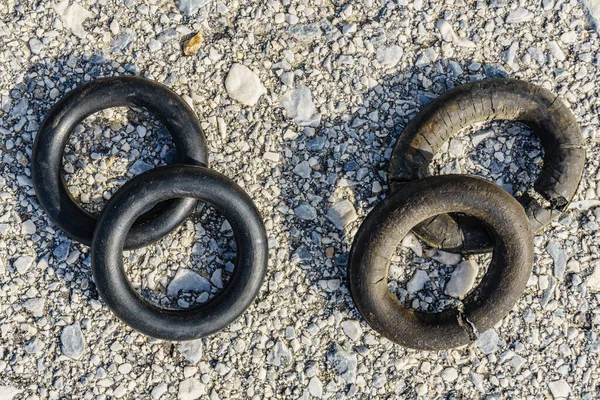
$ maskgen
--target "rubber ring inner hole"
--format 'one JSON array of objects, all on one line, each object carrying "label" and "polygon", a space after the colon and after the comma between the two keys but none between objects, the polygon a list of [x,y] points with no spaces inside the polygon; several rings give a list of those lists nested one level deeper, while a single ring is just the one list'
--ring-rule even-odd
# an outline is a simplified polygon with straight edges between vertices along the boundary
[{"label": "rubber ring inner hole", "polygon": [[162,123],[151,114],[126,107],[117,107],[103,110],[90,116],[77,126],[70,137],[63,156],[63,175],[69,191],[83,209],[97,216],[112,194],[129,179],[153,167],[172,163],[175,157],[175,148],[170,135]]},{"label": "rubber ring inner hole", "polygon": [[423,243],[410,232],[400,243],[391,259],[388,275],[388,288],[408,310],[435,313],[448,309],[459,308],[463,305],[461,300],[480,283],[491,261],[492,253],[469,255],[453,254],[430,247]]},{"label": "rubber ring inner hole", "polygon": [[210,205],[200,202],[195,213],[177,229],[155,244],[133,251],[125,251],[124,256],[124,264],[130,283],[143,298],[160,307],[168,309],[183,309],[192,308],[207,302],[225,288],[234,270],[236,259],[236,246],[234,234],[226,218]]}]

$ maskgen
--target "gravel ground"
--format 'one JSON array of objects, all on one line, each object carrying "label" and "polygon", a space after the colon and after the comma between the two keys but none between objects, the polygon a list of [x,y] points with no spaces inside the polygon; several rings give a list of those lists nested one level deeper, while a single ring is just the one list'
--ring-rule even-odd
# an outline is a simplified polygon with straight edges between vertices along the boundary
[{"label": "gravel ground", "polygon": [[[3,0],[0,5],[0,198],[0,399],[224,398],[298,398],[600,399],[600,255],[598,250],[600,210],[600,124],[596,82],[600,80],[600,38],[593,25],[599,10],[594,1],[557,0],[395,1],[270,0],[259,6],[253,1],[167,0],[63,0],[52,2]],[[511,314],[471,346],[440,352],[418,352],[394,345],[368,327],[355,308],[347,289],[345,266],[351,241],[362,219],[387,193],[386,171],[394,142],[409,119],[429,100],[458,84],[501,75],[535,82],[559,94],[575,113],[585,137],[588,159],[583,180],[570,211],[535,238],[535,266],[526,291]],[[191,103],[206,131],[212,167],[236,180],[253,198],[265,219],[270,247],[269,271],[257,300],[241,318],[221,333],[195,342],[174,343],[148,339],[117,320],[99,298],[91,276],[89,248],[69,240],[47,217],[36,200],[30,177],[31,147],[41,120],[57,99],[75,86],[100,76],[137,74],[165,83]],[[232,230],[213,208],[205,206],[189,221],[159,243],[124,255],[131,280],[142,295],[166,306],[185,308],[205,301],[224,287],[236,261]],[[162,124],[140,110],[112,109],[90,116],[71,138],[65,157],[64,175],[72,194],[90,211],[96,212],[127,178],[171,159],[173,146]],[[531,186],[541,162],[540,142],[517,123],[493,123],[473,127],[448,143],[430,171],[472,173],[492,179],[516,195]],[[424,247],[407,237],[390,271],[390,286],[409,307],[433,311],[452,303],[447,284],[461,258]],[[199,32],[192,55],[183,55],[184,42]],[[490,256],[477,258],[481,275]]]}]

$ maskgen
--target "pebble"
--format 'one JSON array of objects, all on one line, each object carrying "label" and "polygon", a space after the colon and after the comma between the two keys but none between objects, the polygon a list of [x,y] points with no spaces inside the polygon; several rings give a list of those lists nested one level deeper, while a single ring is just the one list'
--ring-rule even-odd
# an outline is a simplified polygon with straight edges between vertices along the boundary
[{"label": "pebble", "polygon": [[86,348],[85,338],[84,338],[79,322],[73,324],[65,327],[62,332],[60,337],[61,345],[61,350],[64,355],[77,361],[83,354]]},{"label": "pebble", "polygon": [[490,329],[479,335],[476,342],[478,346],[484,354],[488,355],[493,353],[497,351],[499,345],[500,339],[497,333],[494,329]]},{"label": "pebble", "polygon": [[563,379],[558,380],[554,381],[548,383],[548,386],[552,395],[554,399],[565,399],[570,395],[571,389],[568,383]]},{"label": "pebble", "polygon": [[297,175],[305,179],[310,178],[311,172],[311,168],[309,162],[305,160],[299,163],[294,167],[293,172]]},{"label": "pebble", "polygon": [[335,203],[327,212],[326,216],[334,225],[338,229],[343,230],[345,226],[351,223],[356,220],[358,216],[352,203],[348,199],[344,199]]},{"label": "pebble", "polygon": [[431,282],[427,272],[423,271],[424,270],[417,269],[412,277],[407,284],[407,290],[408,294],[412,295],[422,290],[427,282]]},{"label": "pebble", "polygon": [[402,246],[410,249],[414,252],[416,256],[421,257],[423,254],[423,248],[418,238],[411,232],[409,232],[403,239],[401,243]]},{"label": "pebble", "polygon": [[278,367],[282,366],[286,366],[292,362],[292,354],[287,345],[280,340],[278,340],[272,348],[268,355],[267,359],[267,363]]},{"label": "pebble", "polygon": [[160,399],[160,397],[168,391],[168,385],[164,383],[160,383],[153,388],[151,392],[151,395],[153,399]]},{"label": "pebble", "polygon": [[22,256],[13,262],[13,266],[17,271],[21,275],[26,273],[31,267],[34,263],[36,259],[30,256]]},{"label": "pebble", "polygon": [[75,2],[70,3],[70,0],[63,0],[63,1],[55,5],[54,8],[59,17],[66,28],[70,29],[73,34],[82,39],[87,36],[87,32],[82,24],[86,21],[85,20],[94,16],[94,14],[83,7],[79,3]]},{"label": "pebble", "polygon": [[528,10],[522,7],[516,9],[511,11],[508,15],[505,21],[507,23],[519,23],[528,22],[532,20],[533,16],[533,14]]},{"label": "pebble", "polygon": [[316,219],[317,215],[316,209],[309,204],[307,203],[303,203],[294,209],[294,213],[300,218],[306,220],[312,220]]},{"label": "pebble", "polygon": [[177,345],[177,350],[186,360],[192,364],[196,364],[201,360],[203,353],[202,339],[198,339],[194,340],[181,342]]},{"label": "pebble", "polygon": [[454,382],[458,377],[458,372],[455,367],[454,369],[453,367],[448,367],[443,370],[441,376],[444,381],[449,382]]},{"label": "pebble", "polygon": [[234,63],[231,67],[226,79],[225,84],[228,95],[235,100],[247,106],[253,106],[257,103],[259,99],[266,91],[259,78],[252,70],[242,64]]},{"label": "pebble", "polygon": [[1,387],[0,385],[0,400],[12,400],[12,399],[23,391],[15,387],[11,386],[2,385]]},{"label": "pebble", "polygon": [[178,296],[180,291],[190,291],[199,293],[204,292],[209,292],[211,288],[211,284],[208,279],[191,270],[183,268],[179,268],[176,273],[176,274],[167,287],[167,296],[174,297]]},{"label": "pebble", "polygon": [[305,86],[301,86],[298,88],[287,92],[282,98],[279,105],[286,110],[288,117],[293,119],[299,126],[305,126],[318,127],[321,121],[321,116],[317,111],[312,99],[312,94],[309,88]]},{"label": "pebble", "polygon": [[445,265],[453,266],[458,264],[462,260],[462,256],[460,254],[456,254],[438,250],[436,255],[432,256],[431,258]]},{"label": "pebble", "polygon": [[180,382],[177,395],[177,400],[195,400],[200,398],[206,394],[205,384],[201,382],[197,379],[191,377]]},{"label": "pebble", "polygon": [[450,24],[444,19],[439,19],[436,24],[436,27],[440,33],[441,36],[444,41],[448,42],[452,42],[455,40],[455,36],[456,36]]},{"label": "pebble", "polygon": [[196,34],[186,41],[184,42],[183,51],[184,55],[188,56],[197,54],[204,40],[204,36],[203,36],[202,32],[197,32]]},{"label": "pebble", "polygon": [[44,316],[45,300],[46,299],[40,298],[34,298],[28,300],[23,303],[23,307],[29,311],[30,311],[33,316],[37,318]]},{"label": "pebble", "polygon": [[403,55],[403,51],[401,47],[397,45],[390,45],[388,46],[380,46],[377,50],[376,58],[379,63],[385,68],[390,68],[396,66],[400,61]]},{"label": "pebble", "polygon": [[554,261],[554,276],[558,279],[562,279],[564,275],[566,269],[568,258],[566,252],[562,247],[558,241],[552,240],[549,241],[546,249],[553,259]]},{"label": "pebble", "polygon": [[43,48],[44,47],[42,42],[40,40],[36,39],[32,39],[28,42],[30,50],[33,54],[40,54],[40,53]]},{"label": "pebble", "polygon": [[472,288],[479,270],[478,264],[473,260],[466,260],[457,265],[452,274],[450,279],[447,284],[445,289],[445,293],[450,296],[461,300]]},{"label": "pebble", "polygon": [[180,11],[186,16],[192,16],[196,14],[200,9],[211,2],[213,0],[176,0],[176,4]]},{"label": "pebble", "polygon": [[310,379],[308,386],[308,389],[311,395],[317,398],[321,398],[323,394],[323,386],[321,381],[320,381],[318,377],[314,376]]},{"label": "pebble", "polygon": [[355,383],[357,376],[358,359],[356,354],[346,350],[336,343],[327,354],[327,360],[329,361],[334,372],[342,378],[347,383]]},{"label": "pebble", "polygon": [[137,159],[132,165],[129,170],[130,173],[134,175],[138,175],[149,170],[154,168],[154,165],[151,164],[144,161],[140,159]]},{"label": "pebble", "polygon": [[24,222],[23,222],[21,226],[21,234],[24,235],[31,235],[35,233],[37,229],[35,224],[32,220],[28,220]]},{"label": "pebble", "polygon": [[345,334],[353,341],[359,340],[362,335],[362,329],[359,322],[355,320],[346,320],[341,323],[341,326]]},{"label": "pebble", "polygon": [[566,56],[556,41],[550,41],[548,44],[548,49],[550,53],[556,60],[560,61],[564,61],[566,58]]}]

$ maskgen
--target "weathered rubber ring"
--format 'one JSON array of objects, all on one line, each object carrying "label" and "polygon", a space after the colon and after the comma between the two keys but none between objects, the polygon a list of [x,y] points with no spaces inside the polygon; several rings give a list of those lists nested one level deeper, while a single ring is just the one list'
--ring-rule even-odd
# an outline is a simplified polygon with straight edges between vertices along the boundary
[{"label": "weathered rubber ring", "polygon": [[[194,339],[206,336],[221,330],[241,315],[251,303],[259,291],[265,275],[268,256],[266,232],[259,213],[249,196],[234,182],[220,173],[204,167],[172,165],[156,168],[139,175],[127,182],[114,194],[105,207],[97,225],[92,246],[92,270],[97,289],[104,302],[123,322],[146,335],[160,339],[177,341]],[[123,243],[128,231],[136,219],[148,207],[158,202],[181,197],[194,198],[212,205],[227,219],[233,229],[236,246],[236,263],[233,274],[225,288],[212,299],[198,307],[181,310],[161,308],[143,299],[130,284],[123,267]]]},{"label": "weathered rubber ring", "polygon": [[[525,289],[533,264],[533,238],[525,211],[518,201],[498,186],[481,178],[465,175],[442,175],[411,182],[394,192],[371,211],[360,227],[354,239],[348,262],[348,278],[351,295],[359,311],[373,329],[394,342],[407,347],[424,350],[440,350],[466,345],[474,340],[477,332],[481,333],[491,328],[508,314]],[[491,262],[480,284],[462,299],[463,310],[449,309],[439,313],[424,313],[406,309],[388,289],[388,276],[390,260],[402,239],[417,224],[440,213],[461,212],[474,216],[487,227],[495,245]]]},{"label": "weathered rubber ring", "polygon": [[[144,78],[128,76],[97,79],[71,90],[52,107],[42,124],[36,137],[32,153],[31,171],[33,184],[39,201],[52,221],[70,237],[86,245],[90,245],[97,220],[95,216],[83,209],[69,193],[62,172],[62,164],[63,154],[69,137],[79,123],[92,114],[107,108],[125,106],[144,108],[158,117],[171,134],[176,148],[176,163],[206,166],[208,159],[206,140],[194,111],[190,108],[184,100],[166,86]],[[177,227],[193,210],[198,202],[192,199],[176,199],[156,206],[138,220],[127,237],[125,244],[126,249],[138,248],[160,239]]]},{"label": "weathered rubber ring", "polygon": [[[528,125],[539,138],[544,151],[543,168],[534,185],[535,192],[540,196],[524,193],[519,200],[525,208],[534,232],[539,231],[565,210],[575,194],[582,176],[585,162],[585,151],[579,127],[574,116],[567,106],[553,93],[537,85],[513,79],[489,79],[462,85],[439,96],[418,113],[407,125],[396,143],[391,160],[389,174],[393,190],[406,182],[422,178],[427,175],[428,166],[443,144],[462,129],[477,122],[496,120],[515,120]],[[440,215],[433,221],[428,221],[414,228],[414,233],[430,245],[447,250],[467,253],[491,250],[491,239],[481,225],[459,216]],[[542,198],[548,202],[544,206]]]}]

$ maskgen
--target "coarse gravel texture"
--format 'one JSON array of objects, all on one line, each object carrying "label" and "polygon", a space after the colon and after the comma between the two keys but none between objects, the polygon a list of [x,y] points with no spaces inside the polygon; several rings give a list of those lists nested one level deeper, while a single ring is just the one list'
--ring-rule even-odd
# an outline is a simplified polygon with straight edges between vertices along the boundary
[{"label": "coarse gravel texture", "polygon": [[[596,2],[569,0],[328,1],[90,0],[5,0],[0,3],[0,347],[0,399],[160,399],[365,398],[529,399],[550,398],[595,399],[600,397],[600,255],[598,251],[600,211],[600,122],[599,118],[600,42]],[[572,109],[582,127],[588,158],[585,173],[571,210],[535,238],[535,265],[525,293],[508,316],[469,347],[437,352],[414,351],[394,345],[372,330],[356,311],[348,291],[345,268],[351,241],[363,218],[387,193],[386,171],[394,142],[409,119],[431,99],[463,82],[502,76],[524,79],[554,91]],[[97,77],[138,74],[165,83],[192,105],[207,134],[211,167],[233,178],[252,196],[264,218],[271,249],[268,272],[260,294],[244,315],[222,332],[194,342],[176,343],[153,340],[129,329],[103,305],[92,280],[89,248],[69,240],[45,215],[35,196],[30,177],[31,148],[39,125],[50,107],[70,89]],[[235,245],[229,224],[207,205],[160,243],[125,254],[129,277],[142,295],[164,306],[184,308],[206,301],[223,287],[235,265]],[[130,177],[173,158],[173,146],[160,121],[138,110],[119,109],[103,111],[87,119],[70,139],[64,159],[64,175],[73,196],[91,212],[99,212],[108,197]],[[538,140],[518,123],[498,122],[468,128],[437,156],[430,173],[472,173],[489,178],[517,195],[532,185],[543,154]],[[407,241],[390,273],[390,286],[410,307],[434,310],[453,302],[444,289],[459,259]],[[233,63],[240,63],[260,94],[242,90],[242,103],[229,96],[225,82]],[[200,30],[204,38],[197,55],[183,56],[182,44]],[[420,270],[417,290],[408,296],[406,286]],[[481,276],[490,256],[477,259]]]}]

